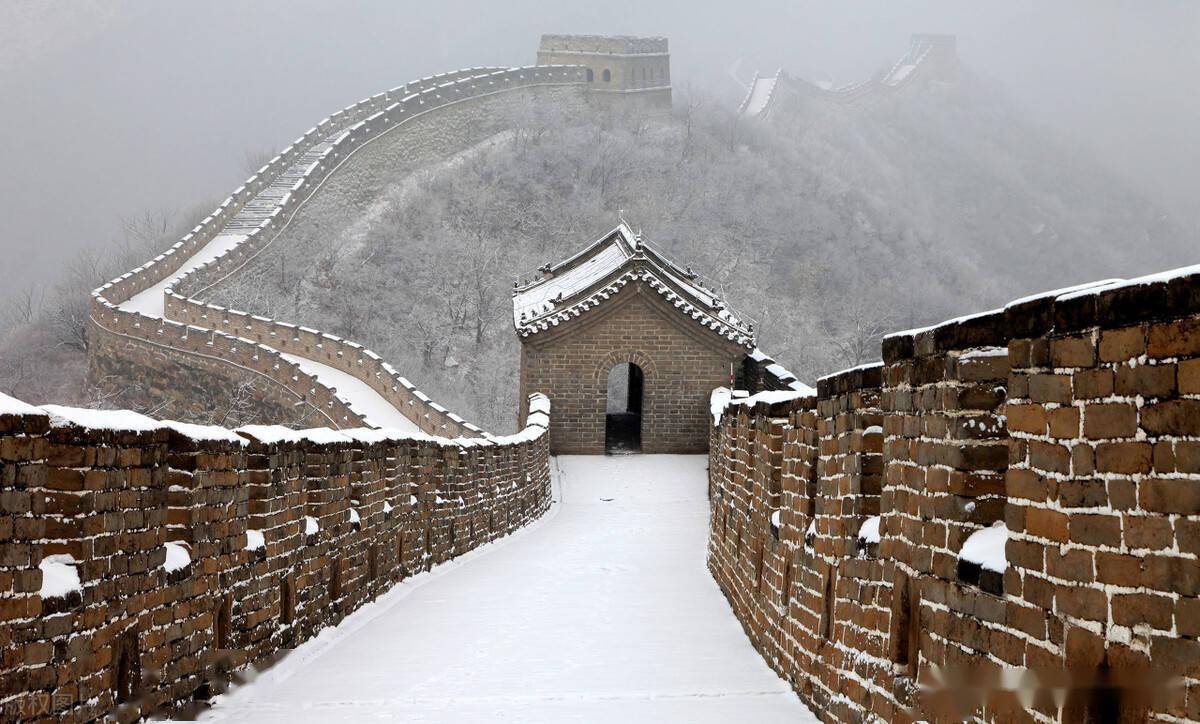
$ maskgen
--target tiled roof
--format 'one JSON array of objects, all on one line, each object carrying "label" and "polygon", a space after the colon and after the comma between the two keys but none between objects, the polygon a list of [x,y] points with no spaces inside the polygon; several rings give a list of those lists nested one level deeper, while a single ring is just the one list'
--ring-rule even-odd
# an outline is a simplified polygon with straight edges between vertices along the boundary
[{"label": "tiled roof", "polygon": [[658,293],[682,313],[708,329],[742,346],[754,347],[754,323],[735,314],[714,291],[709,289],[688,269],[673,263],[623,223],[576,255],[554,266],[543,267],[541,277],[530,283],[516,287],[513,295],[514,325],[520,336],[525,337],[553,328],[596,307],[630,282],[640,281]]}]

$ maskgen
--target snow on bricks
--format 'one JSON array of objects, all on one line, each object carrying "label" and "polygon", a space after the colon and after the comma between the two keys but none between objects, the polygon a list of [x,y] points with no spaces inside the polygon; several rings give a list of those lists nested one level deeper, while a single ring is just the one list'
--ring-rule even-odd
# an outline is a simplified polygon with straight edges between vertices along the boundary
[{"label": "snow on bricks", "polygon": [[[1102,713],[1123,720],[1200,720],[1200,319],[1200,276],[1195,268],[1128,282],[1105,282],[1017,300],[1007,308],[885,338],[882,364],[822,378],[815,396],[729,402],[728,390],[715,400],[710,455],[710,569],[756,647],[807,703],[833,721],[890,720],[1083,721]],[[1058,697],[1018,691],[1024,669],[1040,687],[1060,687]]]},{"label": "snow on bricks", "polygon": [[508,438],[448,439],[421,434],[369,429],[293,431],[269,427],[237,431],[154,420],[131,412],[32,407],[0,395],[0,618],[4,623],[1,710],[4,721],[133,719],[163,710],[181,713],[220,690],[242,665],[267,663],[410,576],[505,535],[540,516],[551,505],[547,438],[548,402],[540,395],[530,399],[532,427]]}]

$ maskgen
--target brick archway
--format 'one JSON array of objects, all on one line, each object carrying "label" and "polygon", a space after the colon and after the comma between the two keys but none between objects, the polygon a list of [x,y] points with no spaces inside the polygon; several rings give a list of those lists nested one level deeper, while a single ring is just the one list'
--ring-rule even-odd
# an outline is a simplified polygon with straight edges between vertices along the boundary
[{"label": "brick archway", "polygon": [[[654,399],[656,395],[647,396],[646,391],[652,389],[656,371],[652,360],[639,350],[623,350],[608,353],[601,360],[595,374],[597,412],[603,416],[603,442],[605,454],[624,454],[642,452],[643,431],[650,406],[647,402]],[[621,390],[624,394],[623,404],[613,407],[614,375],[619,369],[625,376]]]},{"label": "brick archway", "polygon": [[647,390],[656,377],[656,373],[653,360],[640,351],[636,350],[623,350],[608,353],[594,371],[593,379],[594,387],[600,395],[607,395],[608,375],[611,369],[618,364],[629,363],[637,365],[642,371]]}]

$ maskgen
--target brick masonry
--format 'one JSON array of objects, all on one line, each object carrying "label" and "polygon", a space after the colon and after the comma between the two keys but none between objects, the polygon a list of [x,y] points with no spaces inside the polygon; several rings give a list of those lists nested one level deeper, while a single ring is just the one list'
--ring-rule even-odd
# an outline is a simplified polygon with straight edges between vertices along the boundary
[{"label": "brick masonry", "polygon": [[521,394],[546,393],[556,408],[550,427],[550,447],[553,454],[602,454],[605,450],[605,419],[608,373],[615,365],[626,362],[638,365],[643,371],[642,451],[648,453],[706,453],[710,426],[707,400],[712,389],[728,383],[731,363],[739,372],[747,350],[696,323],[663,300],[661,296],[641,282],[627,284],[597,307],[548,331],[522,339]]},{"label": "brick masonry", "polygon": [[[816,396],[782,403],[732,404],[711,432],[709,566],[754,645],[824,721],[1087,721],[1198,720],[1200,708],[1200,494],[1200,383],[1200,277],[1186,277],[1056,298],[1052,295],[1016,303],[1006,309],[885,340],[882,364],[822,379]],[[995,523],[1007,528],[1007,569],[1002,575],[958,558],[968,536]],[[860,527],[879,514],[881,538],[876,544],[859,538]]]},{"label": "brick masonry", "polygon": [[[513,111],[535,103],[571,109],[586,106],[583,67],[469,68],[422,79],[371,97],[331,115],[294,142],[238,189],[195,229],[165,253],[93,292],[89,323],[89,381],[103,391],[127,394],[129,403],[170,408],[175,416],[193,420],[222,406],[230,391],[253,381],[252,413],[267,421],[347,428],[363,425],[364,419],[350,408],[349,401],[279,353],[307,354],[355,376],[401,410],[424,432],[448,437],[480,435],[482,431],[429,399],[377,355],[355,343],[316,331],[208,304],[201,298],[274,242],[294,244],[328,236],[330,229],[349,225],[359,214],[366,195],[379,192],[398,169],[414,170],[440,160],[512,126]],[[230,227],[246,238],[223,254],[176,279],[181,265]],[[164,292],[164,319],[121,308],[121,303],[167,279],[174,279]],[[294,166],[332,135],[338,139],[301,173]],[[281,198],[270,189],[279,180],[286,180],[291,191]],[[248,229],[242,211],[257,219],[257,226]]]},{"label": "brick masonry", "polygon": [[[551,501],[545,407],[538,399],[529,427],[512,437],[464,441],[424,437],[389,439],[379,431],[359,430],[322,442],[298,433],[274,440],[248,429],[242,436],[188,436],[171,429],[136,431],[86,429],[36,412],[0,415],[0,650],[0,710],[3,721],[89,721],[102,718],[130,721],[153,712],[186,712],[187,703],[214,694],[239,667],[252,662],[264,665],[405,579],[516,530],[547,511]],[[83,590],[61,597],[41,598],[43,557],[69,553],[76,562]],[[164,569],[168,541],[187,545],[192,562],[175,572]],[[265,541],[261,548],[246,544],[257,534]]]}]

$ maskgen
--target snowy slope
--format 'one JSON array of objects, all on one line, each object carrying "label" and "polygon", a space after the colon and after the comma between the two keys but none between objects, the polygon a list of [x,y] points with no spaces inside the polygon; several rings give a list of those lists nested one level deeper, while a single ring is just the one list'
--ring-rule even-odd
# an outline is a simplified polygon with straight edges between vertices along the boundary
[{"label": "snowy slope", "polygon": [[560,457],[559,505],[530,529],[403,584],[300,649],[256,681],[216,701],[211,720],[305,722],[391,720],[431,722],[735,722],[804,724],[817,721],[753,650],[705,566],[708,513],[704,456]]},{"label": "snowy slope", "polygon": [[748,98],[744,105],[743,114],[750,116],[757,116],[766,108],[777,81],[777,77],[759,77],[755,80]]},{"label": "snowy slope", "polygon": [[282,358],[297,364],[303,372],[313,375],[322,385],[332,388],[349,400],[354,411],[364,416],[368,424],[378,427],[391,428],[408,432],[419,432],[420,428],[377,392],[364,382],[350,374],[318,362],[292,354],[281,353]]}]

